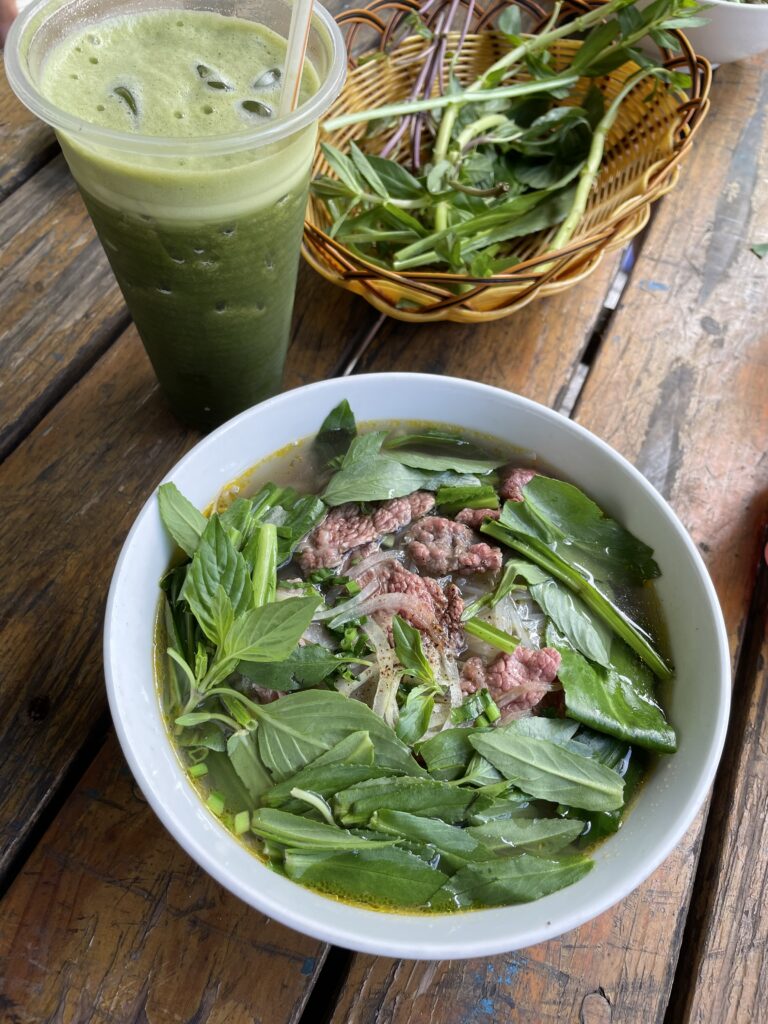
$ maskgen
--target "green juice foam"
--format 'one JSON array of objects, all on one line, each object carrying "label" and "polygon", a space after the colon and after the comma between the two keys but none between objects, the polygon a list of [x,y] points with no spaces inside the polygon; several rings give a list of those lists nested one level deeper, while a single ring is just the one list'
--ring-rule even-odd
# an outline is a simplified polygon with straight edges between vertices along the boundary
[{"label": "green juice foam", "polygon": [[[66,38],[46,61],[40,84],[41,91],[64,109],[102,127],[154,136],[201,137],[253,130],[274,118],[279,98],[286,47],[285,40],[262,25],[209,12],[166,10],[112,18]],[[304,98],[318,87],[312,68],[305,77]]]}]

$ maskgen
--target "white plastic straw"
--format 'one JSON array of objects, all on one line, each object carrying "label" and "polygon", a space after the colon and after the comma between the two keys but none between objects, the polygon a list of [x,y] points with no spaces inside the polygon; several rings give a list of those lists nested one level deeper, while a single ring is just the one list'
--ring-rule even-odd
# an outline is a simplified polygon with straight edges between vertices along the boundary
[{"label": "white plastic straw", "polygon": [[287,45],[283,85],[278,110],[279,117],[285,116],[297,107],[306,51],[310,30],[313,7],[313,0],[294,0]]}]

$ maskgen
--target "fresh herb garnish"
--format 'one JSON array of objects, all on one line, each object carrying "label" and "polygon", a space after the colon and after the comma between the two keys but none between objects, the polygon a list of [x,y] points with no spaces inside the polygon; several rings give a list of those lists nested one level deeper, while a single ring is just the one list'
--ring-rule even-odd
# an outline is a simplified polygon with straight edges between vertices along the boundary
[{"label": "fresh herb garnish", "polygon": [[[694,0],[659,0],[641,10],[626,0],[610,0],[601,6],[560,23],[561,4],[535,35],[522,32],[518,11],[507,7],[496,23],[507,50],[470,84],[462,87],[453,70],[462,53],[448,45],[448,32],[458,32],[461,42],[471,30],[474,8],[451,7],[437,28],[438,38],[423,47],[421,72],[413,76],[413,88],[403,101],[341,115],[325,123],[329,132],[360,122],[396,123],[379,155],[364,153],[353,140],[346,154],[326,143],[321,149],[334,176],[322,175],[313,182],[313,192],[326,204],[330,235],[373,264],[398,271],[427,267],[483,278],[510,270],[518,260],[509,246],[512,239],[559,225],[548,246],[554,250],[565,246],[578,229],[602,161],[606,139],[628,94],[646,82],[648,98],[660,80],[676,91],[690,86],[689,77],[649,57],[641,42],[648,37],[664,48],[680,48],[672,30],[701,24]],[[631,62],[635,66],[609,104],[593,81]],[[581,38],[581,46],[562,65],[559,41]],[[412,33],[418,17],[403,18],[404,30]],[[393,160],[406,138],[409,143],[407,154]],[[425,40],[432,33],[422,25]]]}]

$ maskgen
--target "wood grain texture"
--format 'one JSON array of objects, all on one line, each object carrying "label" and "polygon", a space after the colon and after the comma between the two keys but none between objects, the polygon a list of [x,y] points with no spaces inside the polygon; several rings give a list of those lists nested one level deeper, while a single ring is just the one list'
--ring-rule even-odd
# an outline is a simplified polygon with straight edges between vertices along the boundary
[{"label": "wood grain texture", "polygon": [[54,1021],[58,1024],[193,1021],[209,1024],[289,1024],[296,1021],[325,955],[324,945],[281,926],[234,898],[196,866],[159,823],[135,785],[113,736],[89,769],[3,903],[0,919],[0,1018],[7,1024]]},{"label": "wood grain texture", "polygon": [[11,90],[6,77],[4,63],[0,54],[0,201],[8,195],[56,153],[58,147],[53,132],[22,105]]},{"label": "wood grain texture", "polygon": [[[706,557],[721,599],[734,652],[742,634],[752,590],[760,518],[765,506],[768,369],[765,358],[768,270],[748,249],[767,221],[768,177],[760,164],[765,149],[767,80],[758,65],[731,65],[720,70],[713,97],[714,114],[704,130],[679,188],[663,202],[648,235],[623,302],[598,353],[577,408],[577,418],[633,460],[672,502]],[[651,1024],[664,1018],[684,925],[701,832],[701,817],[665,865],[618,907],[563,938],[519,953],[480,962],[407,964],[356,956],[333,1021],[338,1024],[431,1024],[448,1019],[473,1024],[507,1019],[519,1024],[571,1021],[587,1024]]]},{"label": "wood grain texture", "polygon": [[[58,785],[105,708],[101,668],[101,617],[112,568],[132,520],[158,481],[200,435],[179,426],[166,407],[134,327],[129,330],[0,467],[0,513],[4,526],[0,540],[0,564],[14,566],[13,573],[0,575],[0,662],[5,666],[0,705],[0,819],[0,876]],[[335,290],[326,299],[326,282],[304,267],[294,321],[293,341],[285,378],[287,388],[334,372],[351,337],[373,317],[358,299]]]},{"label": "wood grain texture", "polygon": [[[667,1020],[689,1024],[709,1024],[712,1020],[728,1024],[751,1024],[764,1018],[768,994],[768,918],[765,913],[768,884],[768,821],[764,812],[768,801],[768,739],[764,728],[768,715],[768,566],[764,565],[756,593],[736,684],[736,700],[721,770],[718,775],[696,879],[696,888]],[[768,520],[768,494],[765,513]]]},{"label": "wood grain texture", "polygon": [[165,407],[137,335],[131,329],[0,467],[0,513],[4,526],[0,540],[0,563],[14,568],[0,577],[0,658],[5,671],[0,702],[0,766],[2,813],[0,820],[0,866],[5,868],[105,707],[100,658],[101,621],[111,569],[127,530],[150,490],[197,436],[180,426]]},{"label": "wood grain texture", "polygon": [[0,290],[4,298],[0,325],[0,458],[9,451],[100,355],[129,321],[124,303],[101,246],[61,155],[46,165],[2,204],[0,219]]},{"label": "wood grain texture", "polygon": [[507,319],[473,326],[445,323],[413,325],[388,319],[357,366],[359,372],[405,370],[463,377],[506,388],[550,405],[558,406],[565,395],[572,376],[586,347],[618,264],[618,255],[606,257],[596,272],[580,286],[558,296],[532,303]]}]

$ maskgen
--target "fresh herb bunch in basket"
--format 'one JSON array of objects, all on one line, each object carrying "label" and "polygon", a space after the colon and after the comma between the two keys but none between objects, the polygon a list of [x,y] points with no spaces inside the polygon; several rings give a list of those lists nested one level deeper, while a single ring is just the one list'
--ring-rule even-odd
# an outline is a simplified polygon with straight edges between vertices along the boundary
[{"label": "fresh herb bunch in basket", "polygon": [[[568,286],[595,267],[603,251],[621,244],[646,222],[650,200],[673,185],[675,166],[704,110],[709,68],[694,57],[678,29],[700,23],[695,0],[657,0],[640,11],[631,0],[610,0],[602,4],[557,3],[548,18],[533,4],[499,4],[485,12],[470,0],[427,0],[419,9],[380,3],[347,17],[358,27],[361,20],[380,31],[380,48],[358,57],[345,90],[327,122],[318,175],[313,182],[304,253],[321,272],[361,292],[383,311],[409,318],[483,319],[506,314],[535,295]],[[387,83],[385,103],[365,104],[376,82]],[[524,30],[521,8],[539,23]],[[649,40],[659,52],[655,60],[645,48]],[[389,8],[388,23],[379,15]]]}]

